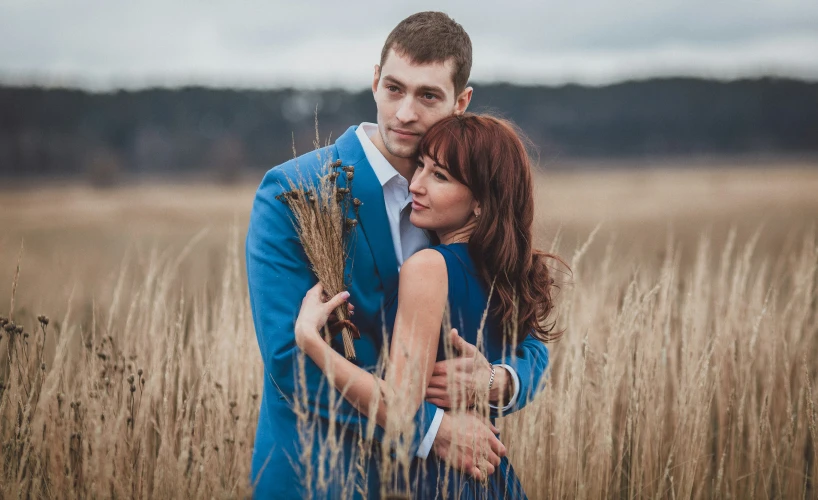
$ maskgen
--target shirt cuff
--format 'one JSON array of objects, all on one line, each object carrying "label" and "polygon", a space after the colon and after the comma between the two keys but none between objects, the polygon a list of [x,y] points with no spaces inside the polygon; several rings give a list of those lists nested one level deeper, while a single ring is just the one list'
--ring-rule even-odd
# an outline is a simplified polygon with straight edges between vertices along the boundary
[{"label": "shirt cuff", "polygon": [[519,394],[520,383],[518,375],[514,369],[510,366],[506,364],[499,364],[494,366],[505,368],[512,376],[513,388],[513,393],[507,405],[501,409],[494,405],[489,404],[490,409],[499,410],[502,412],[508,411],[516,404]]},{"label": "shirt cuff", "polygon": [[437,434],[443,417],[444,412],[441,408],[437,408],[434,416],[427,432],[421,442],[416,454],[417,458],[425,459],[427,458]]}]

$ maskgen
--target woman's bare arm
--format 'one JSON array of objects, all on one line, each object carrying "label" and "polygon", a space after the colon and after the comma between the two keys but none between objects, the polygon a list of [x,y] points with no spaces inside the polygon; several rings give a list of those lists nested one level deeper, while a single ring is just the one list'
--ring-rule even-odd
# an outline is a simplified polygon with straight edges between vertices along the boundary
[{"label": "woman's bare arm", "polygon": [[361,412],[371,418],[370,411],[374,402],[378,402],[375,418],[378,425],[385,427],[388,413],[398,416],[414,415],[423,400],[434,366],[448,292],[448,282],[445,261],[439,253],[433,250],[422,250],[404,262],[400,273],[398,307],[386,376],[388,384],[347,360],[324,341],[319,332],[326,320],[325,311],[343,303],[344,297],[338,304],[321,302],[321,291],[314,288],[305,298],[296,325],[296,340],[305,353],[314,361],[343,396]]}]

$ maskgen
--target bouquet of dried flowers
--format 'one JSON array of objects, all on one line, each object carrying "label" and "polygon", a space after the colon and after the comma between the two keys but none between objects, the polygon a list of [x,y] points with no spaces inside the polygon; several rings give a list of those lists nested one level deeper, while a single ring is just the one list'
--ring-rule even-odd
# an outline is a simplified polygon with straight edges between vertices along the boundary
[{"label": "bouquet of dried flowers", "polygon": [[[288,178],[290,190],[277,197],[290,207],[298,235],[314,273],[330,298],[346,289],[345,263],[348,255],[348,238],[357,224],[357,219],[347,217],[351,212],[356,216],[360,201],[352,198],[351,188],[354,177],[354,166],[343,166],[341,160],[331,161],[322,161],[322,170],[316,183],[307,182],[302,176],[294,180]],[[341,330],[346,359],[354,360],[356,356],[352,340],[360,338],[359,332],[349,318],[348,310],[345,305],[335,309],[337,320],[331,328],[325,328],[325,338],[329,343],[334,333]],[[345,185],[341,187],[338,182],[341,175]]]}]

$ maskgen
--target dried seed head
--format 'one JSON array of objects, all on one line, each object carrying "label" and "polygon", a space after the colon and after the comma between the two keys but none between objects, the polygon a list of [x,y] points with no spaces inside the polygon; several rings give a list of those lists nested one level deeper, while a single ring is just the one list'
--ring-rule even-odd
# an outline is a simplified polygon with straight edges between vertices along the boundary
[{"label": "dried seed head", "polygon": [[344,168],[343,166],[343,170],[348,173],[354,173],[355,167],[353,166],[345,166]]},{"label": "dried seed head", "polygon": [[11,334],[15,333],[16,327],[16,325],[12,322],[8,322],[8,323],[4,325],[4,327],[5,331]]},{"label": "dried seed head", "polygon": [[105,416],[106,415],[102,414],[100,416],[101,421],[104,422],[105,420]]},{"label": "dried seed head", "polygon": [[337,193],[345,195],[349,193],[350,192],[349,188],[346,188],[341,187],[337,188]]},{"label": "dried seed head", "polygon": [[49,323],[49,319],[47,316],[43,315],[39,315],[37,319],[43,326],[47,326]]},{"label": "dried seed head", "polygon": [[137,371],[137,373],[140,377],[143,373],[143,370],[144,369],[140,368]]},{"label": "dried seed head", "polygon": [[135,385],[130,385],[130,392],[132,393],[136,391],[136,389]]},{"label": "dried seed head", "polygon": [[346,227],[349,231],[350,230],[356,227],[358,222],[356,219],[347,218],[345,222]]},{"label": "dried seed head", "polygon": [[257,393],[253,393],[252,395],[251,393],[251,397],[253,400],[257,400],[258,399],[258,395]]},{"label": "dried seed head", "polygon": [[361,206],[363,204],[360,199],[354,198],[352,201],[353,205],[357,208]]},{"label": "dried seed head", "polygon": [[332,167],[330,168],[335,168],[343,166],[342,165],[342,161],[339,159],[338,159],[330,165]]},{"label": "dried seed head", "polygon": [[130,384],[133,384],[135,378],[134,375],[130,375],[127,380]]},{"label": "dried seed head", "polygon": [[23,332],[22,328],[19,328],[19,332],[17,333],[22,333],[25,340],[26,339],[29,337],[29,333],[27,332]]},{"label": "dried seed head", "polygon": [[222,384],[218,383],[220,382],[215,382],[215,387],[219,390],[223,389],[222,388]]},{"label": "dried seed head", "polygon": [[352,172],[347,172],[346,177],[348,181],[352,181],[354,177],[354,173]]},{"label": "dried seed head", "polygon": [[43,363],[41,365],[41,370],[44,371],[46,370],[46,365],[47,364]]},{"label": "dried seed head", "polygon": [[97,356],[104,361],[107,360],[107,356],[105,353],[99,352],[98,351]]},{"label": "dried seed head", "polygon": [[0,316],[0,327],[5,326],[9,321],[9,319],[8,318],[4,316]]},{"label": "dried seed head", "polygon": [[56,397],[59,404],[60,404],[64,401],[65,397],[64,393],[60,392],[61,393],[58,393]]},{"label": "dried seed head", "polygon": [[231,401],[230,400],[229,405],[231,409],[236,407],[237,406],[237,402],[235,401]]},{"label": "dried seed head", "polygon": [[338,173],[336,172],[330,172],[332,173],[328,174],[328,178],[329,182],[333,182],[334,183],[337,179],[338,177]]}]

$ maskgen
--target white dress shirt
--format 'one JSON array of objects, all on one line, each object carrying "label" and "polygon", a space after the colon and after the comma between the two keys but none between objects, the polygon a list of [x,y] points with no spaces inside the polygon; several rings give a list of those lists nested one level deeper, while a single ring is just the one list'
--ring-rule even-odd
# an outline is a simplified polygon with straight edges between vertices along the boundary
[{"label": "white dress shirt", "polygon": [[[383,189],[385,205],[394,248],[398,263],[399,269],[403,262],[416,252],[429,246],[430,241],[423,230],[411,224],[401,224],[401,212],[411,201],[412,196],[409,192],[409,183],[388,161],[372,142],[370,138],[379,132],[376,124],[364,122],[357,128],[356,133],[369,163],[376,175]],[[429,429],[423,439],[417,452],[418,457],[425,459],[428,455],[437,434],[443,415],[443,409],[437,408]],[[514,390],[511,400],[501,411],[508,411],[516,402],[519,391],[519,378],[515,371],[510,366],[504,364],[495,366],[506,368],[512,375]]]}]

